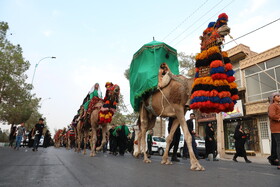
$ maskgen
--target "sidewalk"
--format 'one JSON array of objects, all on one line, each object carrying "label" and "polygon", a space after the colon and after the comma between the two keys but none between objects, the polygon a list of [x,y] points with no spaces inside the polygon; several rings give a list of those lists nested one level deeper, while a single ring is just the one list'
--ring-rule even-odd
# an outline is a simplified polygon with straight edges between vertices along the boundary
[{"label": "sidewalk", "polygon": [[[247,156],[248,159],[254,163],[265,164],[271,165],[270,164],[270,162],[269,164],[267,157],[269,156],[267,155],[258,155],[254,156]],[[221,160],[232,161],[234,155],[232,154],[233,155],[229,154],[225,154],[224,157],[225,158],[220,158]],[[243,157],[239,157],[237,158],[238,162],[245,162]]]}]

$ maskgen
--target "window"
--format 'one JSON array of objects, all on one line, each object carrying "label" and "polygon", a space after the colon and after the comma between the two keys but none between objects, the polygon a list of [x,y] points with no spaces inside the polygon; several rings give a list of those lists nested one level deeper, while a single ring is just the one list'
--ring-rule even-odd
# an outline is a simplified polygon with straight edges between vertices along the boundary
[{"label": "window", "polygon": [[280,57],[276,57],[276,58],[271,59],[266,62],[266,65],[268,69],[276,66],[279,66],[280,62]]},{"label": "window", "polygon": [[[262,70],[257,66],[255,65],[250,67],[246,69],[245,70],[245,76],[260,72]],[[264,63],[259,63],[261,64],[257,64],[263,69],[265,69]]]},{"label": "window", "polygon": [[259,119],[260,129],[261,139],[269,139],[268,125],[267,121],[267,117],[260,117]]},{"label": "window", "polygon": [[237,82],[238,88],[242,87],[241,83],[242,85],[241,80],[241,72],[239,68],[235,69],[234,68],[235,74],[234,73],[235,80],[236,84]]},{"label": "window", "polygon": [[[275,79],[275,76],[274,71],[272,68],[271,70],[259,73],[260,77],[261,90],[262,94],[264,92],[275,91],[277,89],[276,86],[276,82],[272,79],[271,79],[271,77],[273,78]],[[270,78],[267,74],[269,74],[271,76]]]},{"label": "window", "polygon": [[250,102],[262,100],[266,99],[274,92],[276,92],[280,90],[280,84],[277,84],[277,82],[280,82],[280,57],[278,57],[265,62],[258,64],[260,67],[256,65],[250,67],[244,70],[245,71],[246,89],[246,93],[247,101]]},{"label": "window", "polygon": [[250,76],[246,78],[246,84],[248,96],[250,96],[262,93],[260,91],[259,77],[258,74],[256,74],[251,76]]}]

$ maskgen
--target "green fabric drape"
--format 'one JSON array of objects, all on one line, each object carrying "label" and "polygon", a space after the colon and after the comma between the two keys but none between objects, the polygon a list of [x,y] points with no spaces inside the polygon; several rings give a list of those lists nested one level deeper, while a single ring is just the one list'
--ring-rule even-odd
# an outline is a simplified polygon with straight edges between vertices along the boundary
[{"label": "green fabric drape", "polygon": [[177,57],[177,50],[162,42],[153,41],[142,46],[134,55],[130,66],[130,70],[129,74],[130,78],[130,101],[133,108],[135,112],[139,112],[139,107],[142,97],[145,93],[150,92],[156,89],[158,84],[158,74],[161,63],[166,63],[170,69],[173,74],[178,75],[179,73],[179,65]]}]

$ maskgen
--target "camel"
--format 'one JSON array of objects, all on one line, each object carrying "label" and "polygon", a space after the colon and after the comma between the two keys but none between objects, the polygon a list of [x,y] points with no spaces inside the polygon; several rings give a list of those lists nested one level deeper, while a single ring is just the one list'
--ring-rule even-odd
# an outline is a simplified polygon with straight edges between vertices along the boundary
[{"label": "camel", "polygon": [[83,153],[85,156],[86,152],[86,145],[88,141],[88,137],[90,129],[90,124],[85,122],[84,120],[81,120],[81,118],[83,114],[83,111],[80,115],[78,123],[76,129],[77,137],[76,135],[77,148],[78,146],[77,150],[78,154],[81,150],[81,148],[82,138],[84,141]]},{"label": "camel", "polygon": [[[169,150],[170,145],[172,141],[174,133],[179,124],[180,124],[184,134],[185,140],[187,144],[190,156],[191,170],[206,170],[199,163],[194,154],[192,147],[192,139],[186,123],[185,117],[186,109],[186,104],[190,96],[191,86],[193,82],[193,79],[187,79],[186,77],[179,75],[180,76],[174,75],[170,72],[167,72],[165,76],[169,76],[170,77],[168,85],[165,83],[166,86],[158,89],[147,97],[143,99],[140,105],[139,116],[138,122],[140,132],[138,134],[138,151],[134,152],[134,156],[138,157],[141,151],[144,153],[144,163],[149,163],[152,161],[147,157],[146,148],[146,142],[145,138],[146,132],[154,127],[156,121],[156,117],[175,117],[170,133],[166,139],[166,150]],[[168,158],[168,151],[165,152],[162,158],[161,164],[173,164]]]},{"label": "camel", "polygon": [[73,129],[69,129],[66,133],[65,137],[66,143],[66,149],[68,149],[68,150],[73,148],[74,146],[75,148],[75,138],[76,140],[75,135],[75,131]]},{"label": "camel", "polygon": [[54,136],[54,145],[57,149],[58,148],[60,147],[62,143],[63,131],[62,129],[58,129]]},{"label": "camel", "polygon": [[[78,153],[80,150],[80,146],[82,137],[84,138],[84,142],[88,142],[89,133],[91,138],[90,141],[91,152],[90,155],[91,157],[95,156],[97,151],[101,150],[107,141],[106,140],[106,134],[108,130],[107,127],[107,123],[105,123],[99,124],[99,112],[104,109],[103,107],[105,103],[105,101],[101,99],[93,106],[93,110],[90,114],[89,122],[90,126],[87,126],[83,125],[84,121],[79,121],[77,126],[78,138]],[[109,104],[118,103],[120,88],[118,85],[113,85],[112,89],[109,91],[107,90],[108,93],[106,93],[105,100],[109,101],[111,103]],[[102,130],[102,141],[100,146],[96,147],[97,136],[96,133],[97,129],[101,124]],[[83,154],[86,154],[86,143],[84,143],[84,149]],[[91,128],[91,132],[90,134],[90,130]]]},{"label": "camel", "polygon": [[[104,100],[102,104],[102,102],[99,102],[94,106],[96,109],[92,111],[90,119],[91,123],[91,130],[92,128],[91,137],[92,137],[91,142],[91,151],[90,156],[92,157],[96,155],[95,149],[97,151],[100,151],[103,147],[107,141],[106,138],[106,134],[108,133],[107,124],[108,123],[101,124],[98,123],[99,115],[99,111],[102,110],[102,107],[104,103]],[[107,97],[107,98],[110,102],[112,105],[114,102],[118,103],[120,91],[120,87],[119,86],[115,84],[109,92],[108,89],[105,98]],[[100,125],[101,125],[102,129],[102,141],[100,146],[98,147],[96,147],[97,136],[96,133],[99,126]]]}]

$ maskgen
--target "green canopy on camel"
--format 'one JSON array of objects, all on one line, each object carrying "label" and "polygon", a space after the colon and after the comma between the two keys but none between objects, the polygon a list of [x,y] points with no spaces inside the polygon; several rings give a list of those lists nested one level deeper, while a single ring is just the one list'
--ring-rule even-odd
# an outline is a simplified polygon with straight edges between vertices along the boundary
[{"label": "green canopy on camel", "polygon": [[154,41],[146,44],[141,47],[133,56],[132,61],[130,65],[129,79],[130,85],[130,101],[133,108],[135,112],[139,112],[139,107],[143,96],[157,89],[159,69],[162,63],[166,63],[173,74],[178,75],[179,73],[179,65],[177,57],[177,50],[162,42]]}]

